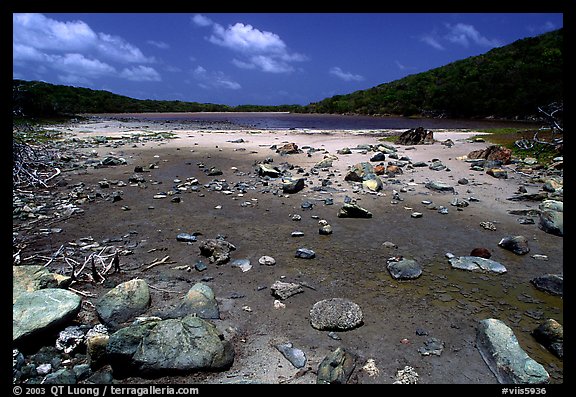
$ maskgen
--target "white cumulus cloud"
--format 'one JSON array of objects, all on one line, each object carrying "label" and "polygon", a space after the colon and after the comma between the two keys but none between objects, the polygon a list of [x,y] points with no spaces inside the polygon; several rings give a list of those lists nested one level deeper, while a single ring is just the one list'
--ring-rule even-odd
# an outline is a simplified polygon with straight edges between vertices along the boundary
[{"label": "white cumulus cloud", "polygon": [[239,68],[248,69],[253,69],[271,73],[286,73],[294,71],[293,62],[299,62],[304,61],[308,58],[302,54],[291,52],[285,42],[276,34],[272,32],[259,30],[251,25],[238,22],[225,28],[221,25],[212,21],[206,17],[199,14],[193,17],[194,23],[199,26],[212,26],[212,31],[211,35],[207,37],[208,41],[216,45],[226,48],[239,54],[242,59],[234,58],[231,62]]},{"label": "white cumulus cloud", "polygon": [[236,90],[241,89],[241,85],[231,79],[222,72],[218,71],[211,72],[202,67],[203,66],[198,66],[192,70],[192,75],[197,82],[198,86],[205,89],[223,88],[225,89]]},{"label": "white cumulus cloud", "polygon": [[335,76],[345,81],[363,81],[364,77],[360,75],[347,72],[343,71],[340,67],[332,67],[329,71],[330,74]]},{"label": "white cumulus cloud", "polygon": [[[154,57],[146,57],[140,49],[118,36],[102,32],[96,32],[86,23],[80,20],[61,22],[41,14],[27,13],[25,14],[13,14],[13,61],[15,67],[45,72],[54,71],[61,81],[86,83],[90,79],[106,77],[113,77],[137,81],[160,81],[160,75],[152,67],[141,65],[155,63]],[[127,64],[135,65],[130,67],[123,66]]]}]

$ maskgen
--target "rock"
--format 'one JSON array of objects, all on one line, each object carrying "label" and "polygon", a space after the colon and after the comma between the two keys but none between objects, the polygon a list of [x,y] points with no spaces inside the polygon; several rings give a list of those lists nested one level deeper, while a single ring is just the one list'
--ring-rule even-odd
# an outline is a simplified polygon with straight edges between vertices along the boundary
[{"label": "rock", "polygon": [[493,161],[498,161],[502,164],[506,164],[510,163],[511,156],[512,154],[511,150],[499,145],[492,145],[484,149],[470,152],[467,156],[468,159],[481,159]]},{"label": "rock", "polygon": [[13,304],[22,292],[31,292],[46,288],[65,288],[70,285],[72,280],[71,277],[63,276],[56,273],[50,273],[43,265],[21,265],[17,266],[13,266],[12,291]]},{"label": "rock", "polygon": [[339,154],[343,155],[352,154],[351,148],[345,147],[344,148],[337,150],[337,154]]},{"label": "rock", "polygon": [[122,328],[111,335],[107,348],[107,352],[110,364],[113,369],[115,378],[120,378],[132,375],[154,377],[175,374],[186,374],[201,370],[223,370],[230,367],[234,359],[234,351],[230,342],[226,341],[214,325],[207,321],[193,315],[189,315],[183,318],[151,321]]},{"label": "rock", "polygon": [[477,330],[477,334],[476,345],[483,359],[501,384],[543,384],[549,382],[549,375],[542,365],[533,360],[520,346],[517,339],[512,330],[501,321],[497,319],[490,318],[480,321]]},{"label": "rock", "polygon": [[390,165],[386,166],[385,174],[389,176],[389,177],[393,177],[397,175],[398,174],[402,174],[403,172],[402,168],[396,165]]},{"label": "rock", "polygon": [[479,248],[475,248],[471,251],[470,256],[474,256],[479,257],[486,259],[488,259],[491,257],[491,253],[487,248],[481,247],[477,247]]},{"label": "rock", "polygon": [[538,228],[542,230],[547,233],[561,237],[563,237],[563,212],[559,211],[547,210],[542,210],[539,216]]},{"label": "rock", "polygon": [[487,170],[486,173],[487,174],[496,178],[503,179],[507,179],[508,177],[507,171],[505,169],[499,168],[491,168]]},{"label": "rock", "polygon": [[232,244],[222,239],[208,239],[200,242],[199,246],[201,255],[202,255],[208,258],[210,263],[215,263],[213,264],[220,265],[226,263],[230,260],[230,252],[236,250],[236,247]]},{"label": "rock", "polygon": [[385,248],[391,249],[394,248],[398,248],[397,244],[394,243],[389,241],[387,241],[382,244]]},{"label": "rock", "polygon": [[397,371],[393,384],[418,384],[419,375],[414,369],[414,367],[406,366],[402,369]]},{"label": "rock", "polygon": [[261,256],[258,261],[260,265],[263,265],[272,266],[276,264],[276,262],[274,258],[270,256]]},{"label": "rock", "polygon": [[299,284],[279,281],[276,281],[271,287],[271,294],[276,297],[280,299],[284,300],[296,294],[304,292],[303,288]]},{"label": "rock", "polygon": [[457,182],[459,183],[457,184],[463,185],[467,185],[469,182],[470,181],[466,178],[460,178]]},{"label": "rock", "polygon": [[348,381],[356,365],[354,356],[340,346],[326,356],[319,365],[317,373],[317,384],[346,384]]},{"label": "rock", "polygon": [[538,289],[551,294],[556,295],[563,296],[563,275],[559,274],[546,274],[535,278],[529,281]]},{"label": "rock", "polygon": [[459,208],[464,208],[468,206],[469,206],[469,202],[465,200],[461,199],[455,197],[451,200],[450,205],[455,206]]},{"label": "rock", "polygon": [[293,347],[291,342],[275,345],[276,349],[296,368],[301,368],[305,366],[307,360],[305,355],[302,350]]},{"label": "rock", "polygon": [[332,156],[326,156],[320,161],[313,166],[313,168],[320,169],[324,168],[328,168],[332,167],[333,163],[333,161],[339,159],[335,156],[331,155]]},{"label": "rock", "polygon": [[499,246],[514,253],[518,255],[523,255],[527,254],[530,250],[527,238],[519,235],[520,236],[507,236],[501,239],[497,246]]},{"label": "rock", "polygon": [[64,368],[56,371],[46,376],[43,381],[43,384],[76,384],[77,380],[76,375],[73,370],[69,369],[64,369]]},{"label": "rock", "polygon": [[184,317],[188,315],[195,315],[203,319],[219,319],[220,315],[217,301],[213,291],[208,285],[201,283],[197,283],[192,286],[184,297],[181,303],[166,316],[166,318],[177,318]]},{"label": "rock", "polygon": [[545,200],[548,196],[549,195],[545,192],[539,192],[535,193],[532,193],[518,194],[514,196],[506,198],[508,199],[506,200],[515,201],[540,201]]},{"label": "rock", "polygon": [[411,212],[411,217],[414,218],[421,218],[423,217],[423,213],[419,212],[413,212],[412,214]]},{"label": "rock", "polygon": [[302,153],[302,152],[295,143],[287,143],[276,150],[276,152],[280,154],[280,155],[295,154]]},{"label": "rock", "polygon": [[377,153],[373,155],[370,159],[371,162],[378,162],[385,161],[385,154],[381,152],[377,152]]},{"label": "rock", "polygon": [[326,220],[320,220],[319,223],[319,234],[322,235],[329,235],[333,233],[332,227],[331,227]]},{"label": "rock", "polygon": [[347,299],[339,298],[332,298],[323,300],[315,303],[310,311],[310,320],[312,327],[319,330],[342,331],[353,329],[361,325],[363,321],[363,315],[359,306],[355,303]]},{"label": "rock", "polygon": [[381,179],[377,176],[373,178],[365,180],[362,183],[364,188],[368,189],[368,190],[376,192],[382,189],[383,188],[383,184]]},{"label": "rock", "polygon": [[282,172],[278,169],[275,167],[271,167],[264,164],[258,164],[258,175],[264,177],[264,176],[268,176],[273,178],[277,178],[281,176]]},{"label": "rock", "polygon": [[20,343],[35,337],[54,330],[58,327],[72,320],[79,313],[81,306],[81,298],[76,294],[67,290],[55,288],[45,288],[31,292],[23,292],[13,304],[13,343]]},{"label": "rock", "polygon": [[251,269],[252,267],[251,263],[249,259],[236,259],[231,263],[231,267],[237,267],[241,269],[243,273]]},{"label": "rock", "polygon": [[541,324],[532,332],[532,336],[547,349],[559,358],[563,358],[563,326],[554,319],[548,319]]},{"label": "rock", "polygon": [[298,248],[295,255],[296,258],[308,259],[312,259],[315,257],[315,253],[313,250],[305,248]]},{"label": "rock", "polygon": [[365,209],[355,204],[345,203],[339,211],[337,215],[340,218],[372,218],[372,213]]},{"label": "rock", "polygon": [[223,175],[223,173],[219,168],[215,167],[212,167],[206,171],[207,175],[210,176],[216,176]]},{"label": "rock", "polygon": [[418,352],[423,356],[435,355],[440,356],[444,348],[445,343],[437,338],[431,337],[424,342],[424,346],[419,348]]},{"label": "rock", "polygon": [[434,144],[434,139],[433,132],[429,130],[425,130],[423,127],[418,127],[415,129],[410,129],[404,132],[396,139],[395,144],[409,145]]},{"label": "rock", "polygon": [[408,259],[403,259],[399,261],[388,261],[387,268],[390,273],[394,279],[399,279],[403,280],[410,279],[414,279],[418,278],[422,274],[422,270],[420,266],[414,260]]},{"label": "rock", "polygon": [[88,357],[88,362],[91,368],[95,370],[101,367],[107,363],[106,347],[109,340],[109,336],[107,332],[103,332],[93,331],[92,333],[89,331],[86,336],[85,342],[86,344],[86,353]]},{"label": "rock", "polygon": [[95,304],[96,312],[102,323],[111,328],[117,328],[123,323],[132,320],[137,316],[145,312],[149,307],[151,300],[149,289],[147,283],[141,279],[133,279],[120,284],[110,290],[99,299]]},{"label": "rock", "polygon": [[538,206],[541,211],[549,210],[554,211],[563,212],[563,203],[562,201],[554,200],[543,200]]},{"label": "rock", "polygon": [[292,194],[296,193],[300,191],[305,188],[304,178],[283,178],[282,181],[282,185],[283,193],[288,194]]},{"label": "rock", "polygon": [[432,190],[440,192],[454,192],[454,187],[453,187],[446,183],[439,181],[430,181],[425,184],[425,187]]},{"label": "rock", "polygon": [[106,166],[112,166],[123,165],[127,164],[127,163],[125,159],[114,156],[108,156],[106,157],[100,161],[100,164]]},{"label": "rock", "polygon": [[370,178],[370,174],[375,176],[373,165],[368,162],[361,162],[363,163],[358,163],[351,167],[351,168],[344,178],[345,181],[360,182]]},{"label": "rock", "polygon": [[439,171],[443,170],[447,168],[440,160],[435,160],[437,161],[433,161],[428,167],[430,169],[435,171]]},{"label": "rock", "polygon": [[69,326],[59,333],[57,340],[55,345],[57,349],[62,351],[67,354],[75,350],[80,344],[84,342],[84,332],[80,326],[74,325],[76,326]]},{"label": "rock", "polygon": [[498,262],[488,259],[480,257],[472,256],[462,256],[458,257],[450,258],[449,261],[452,267],[455,268],[464,270],[475,271],[480,270],[498,273],[499,274],[505,273],[507,270],[503,265]]},{"label": "rock", "polygon": [[194,235],[186,233],[179,233],[176,237],[177,241],[186,242],[193,242],[197,241],[197,237]]}]

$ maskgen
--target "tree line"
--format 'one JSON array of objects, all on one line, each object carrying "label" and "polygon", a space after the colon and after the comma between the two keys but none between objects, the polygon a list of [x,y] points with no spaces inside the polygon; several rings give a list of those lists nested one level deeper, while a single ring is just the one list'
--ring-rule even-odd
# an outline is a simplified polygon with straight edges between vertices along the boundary
[{"label": "tree line", "polygon": [[15,116],[48,117],[89,113],[189,112],[240,112],[285,111],[297,113],[323,113],[468,118],[485,117],[526,119],[537,115],[539,106],[563,101],[563,28],[538,36],[519,40],[509,45],[493,49],[482,55],[466,58],[426,72],[410,75],[401,79],[344,95],[338,95],[307,105],[280,105],[274,106],[250,105],[230,106],[218,104],[178,101],[174,100],[141,100],[119,95],[106,91],[52,84],[36,81],[13,80],[13,112]]}]

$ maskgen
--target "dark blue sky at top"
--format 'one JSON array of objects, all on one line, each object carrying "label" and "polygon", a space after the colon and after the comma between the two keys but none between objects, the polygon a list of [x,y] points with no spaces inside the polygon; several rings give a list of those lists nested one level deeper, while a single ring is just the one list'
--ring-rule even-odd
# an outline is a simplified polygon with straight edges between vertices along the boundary
[{"label": "dark blue sky at top", "polygon": [[271,105],[288,104],[307,104],[338,94],[344,94],[396,80],[410,74],[420,73],[471,56],[482,54],[494,48],[563,27],[563,13],[420,13],[214,13],[210,14],[178,13],[39,13],[33,14],[13,14],[13,77],[17,78],[106,90],[139,99],[179,100],[232,105],[247,104]]}]

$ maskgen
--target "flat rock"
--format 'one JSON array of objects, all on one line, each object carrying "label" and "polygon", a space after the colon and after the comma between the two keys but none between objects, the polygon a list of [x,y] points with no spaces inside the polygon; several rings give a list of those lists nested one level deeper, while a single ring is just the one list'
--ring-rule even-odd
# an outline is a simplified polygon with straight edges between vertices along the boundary
[{"label": "flat rock", "polygon": [[459,257],[454,257],[449,259],[450,264],[453,268],[472,271],[486,271],[493,272],[501,274],[506,272],[508,270],[501,264],[493,260],[475,256],[463,256]]},{"label": "flat rock", "polygon": [[518,235],[520,236],[504,236],[497,245],[518,255],[524,255],[531,251],[528,245],[528,239],[524,236]]},{"label": "flat rock", "polygon": [[292,343],[288,342],[288,343],[279,344],[275,345],[276,349],[296,368],[301,368],[305,366],[307,359],[303,351],[299,349],[293,347]]},{"label": "flat rock", "polygon": [[292,283],[280,281],[276,281],[271,287],[271,294],[276,297],[283,300],[288,298],[299,293],[305,292],[304,291],[301,285],[296,283]]},{"label": "flat rock", "polygon": [[421,276],[422,272],[421,268],[416,261],[409,259],[403,259],[399,261],[389,261],[387,265],[388,270],[394,279],[399,279],[403,280],[410,279],[415,279]]},{"label": "flat rock", "polygon": [[311,259],[315,258],[315,253],[313,250],[306,248],[301,248],[297,249],[295,256],[297,258],[307,259]]},{"label": "flat rock", "polygon": [[431,190],[437,191],[440,192],[454,192],[454,187],[444,182],[440,181],[430,181],[425,184],[425,187]]},{"label": "flat rock", "polygon": [[23,292],[13,304],[13,342],[16,343],[43,333],[51,331],[73,319],[79,313],[81,306],[81,298],[76,294],[67,290],[56,288],[46,288],[30,292]]}]

